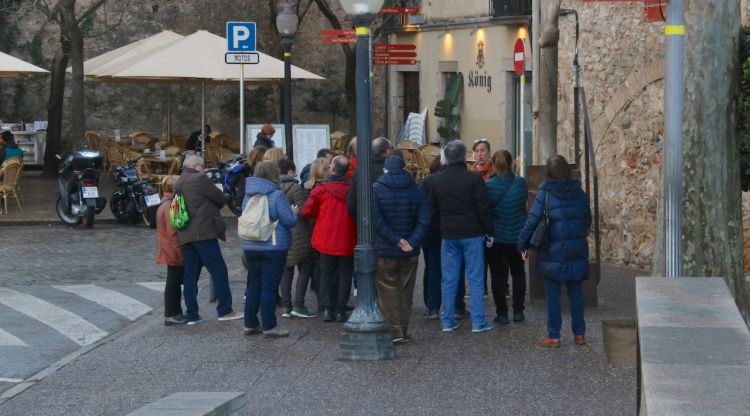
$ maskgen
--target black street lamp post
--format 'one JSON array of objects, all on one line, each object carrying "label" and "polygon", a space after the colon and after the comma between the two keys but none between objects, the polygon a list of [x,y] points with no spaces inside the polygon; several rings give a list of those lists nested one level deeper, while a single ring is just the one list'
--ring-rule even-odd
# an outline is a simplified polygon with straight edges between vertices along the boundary
[{"label": "black street lamp post", "polygon": [[293,160],[293,156],[292,107],[291,91],[292,87],[291,78],[291,49],[294,37],[298,27],[299,19],[291,4],[288,0],[284,5],[282,11],[278,13],[276,20],[277,29],[280,35],[283,48],[284,72],[284,92],[283,97],[285,132],[285,142],[286,150],[289,160]]},{"label": "black street lamp post", "polygon": [[341,4],[345,11],[354,17],[357,37],[356,44],[356,119],[358,143],[357,194],[357,217],[358,243],[355,249],[354,270],[357,277],[358,291],[358,303],[348,320],[344,325],[344,333],[341,345],[342,354],[344,359],[356,361],[371,361],[395,358],[395,351],[390,336],[389,326],[378,306],[375,299],[374,276],[377,265],[377,258],[373,244],[371,166],[371,140],[370,43],[369,25],[382,6],[383,0],[341,0]]}]

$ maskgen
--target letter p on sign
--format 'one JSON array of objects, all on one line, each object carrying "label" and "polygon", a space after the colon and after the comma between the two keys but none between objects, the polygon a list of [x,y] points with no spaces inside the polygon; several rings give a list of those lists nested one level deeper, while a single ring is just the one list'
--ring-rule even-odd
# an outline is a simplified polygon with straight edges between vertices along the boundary
[{"label": "letter p on sign", "polygon": [[226,26],[227,44],[227,52],[237,52],[256,51],[256,26],[255,22],[227,22]]}]

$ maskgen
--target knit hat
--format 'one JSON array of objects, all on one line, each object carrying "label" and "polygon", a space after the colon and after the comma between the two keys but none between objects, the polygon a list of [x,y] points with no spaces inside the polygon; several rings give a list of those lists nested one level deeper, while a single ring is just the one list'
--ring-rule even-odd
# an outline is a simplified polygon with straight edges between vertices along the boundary
[{"label": "knit hat", "polygon": [[393,171],[398,169],[402,169],[405,167],[405,163],[403,159],[399,157],[396,156],[392,156],[387,159],[386,158],[385,164],[384,166],[387,171]]}]

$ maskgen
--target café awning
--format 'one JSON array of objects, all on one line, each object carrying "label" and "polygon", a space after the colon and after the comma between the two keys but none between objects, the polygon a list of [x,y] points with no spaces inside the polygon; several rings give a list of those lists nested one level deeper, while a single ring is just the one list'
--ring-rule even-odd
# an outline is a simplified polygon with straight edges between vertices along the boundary
[{"label": "caf\u00e9 awning", "polygon": [[7,54],[0,52],[0,77],[18,77],[29,76],[37,74],[44,74],[49,72],[42,68],[36,66]]}]

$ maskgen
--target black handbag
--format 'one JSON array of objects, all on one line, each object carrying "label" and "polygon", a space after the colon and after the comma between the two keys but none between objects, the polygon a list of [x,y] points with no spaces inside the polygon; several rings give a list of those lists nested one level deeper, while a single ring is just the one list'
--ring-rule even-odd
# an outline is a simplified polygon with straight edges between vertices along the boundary
[{"label": "black handbag", "polygon": [[548,201],[548,192],[545,191],[544,207],[543,214],[538,223],[529,241],[529,245],[535,249],[545,251],[549,245],[549,224]]}]

